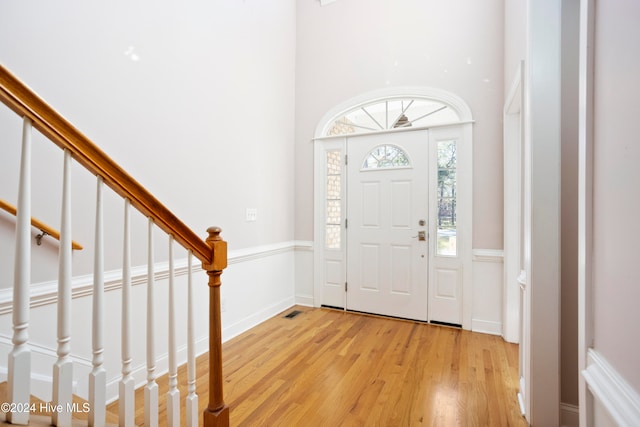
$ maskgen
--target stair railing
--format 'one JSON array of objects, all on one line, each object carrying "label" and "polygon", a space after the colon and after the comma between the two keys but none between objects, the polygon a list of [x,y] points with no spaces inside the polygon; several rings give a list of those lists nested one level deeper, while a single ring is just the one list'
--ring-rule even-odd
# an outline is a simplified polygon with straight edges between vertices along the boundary
[{"label": "stair railing", "polygon": [[[131,373],[131,277],[129,211],[131,205],[149,219],[149,241],[147,311],[147,383],[144,388],[145,404],[145,425],[158,425],[158,388],[156,384],[153,323],[153,254],[152,231],[156,226],[169,235],[170,244],[169,267],[169,376],[170,388],[167,398],[167,424],[174,427],[180,424],[180,400],[177,382],[175,316],[173,274],[173,240],[184,247],[189,255],[187,341],[188,366],[187,425],[198,426],[198,400],[195,391],[195,346],[191,271],[192,255],[200,260],[209,277],[209,403],[203,414],[204,426],[229,426],[229,409],[223,400],[222,355],[220,300],[221,275],[227,264],[227,244],[221,237],[219,228],[210,226],[205,242],[84,135],[4,67],[0,65],[0,100],[24,120],[16,222],[16,241],[13,298],[13,348],[9,355],[7,398],[11,408],[24,410],[7,412],[7,422],[24,425],[29,423],[29,410],[21,405],[30,399],[31,354],[29,347],[30,272],[31,174],[31,136],[33,127],[64,151],[63,192],[59,263],[57,332],[58,336],[57,360],[53,368],[53,406],[64,408],[72,407],[72,361],[70,356],[71,306],[71,217],[69,169],[73,159],[97,177],[92,334],[93,368],[89,376],[89,426],[105,426],[106,409],[106,375],[103,366],[104,295],[102,190],[105,184],[122,197],[125,205],[122,301],[122,375],[119,385],[119,425],[134,426],[134,385]],[[58,426],[71,426],[71,411],[54,412],[52,423]]]},{"label": "stair railing", "polygon": [[[37,245],[41,245],[41,242],[44,237],[49,236],[57,240],[60,240],[60,233],[52,227],[39,220],[33,217],[31,219],[31,225],[36,228],[40,230],[40,234],[36,236]],[[0,209],[4,210],[10,214],[16,216],[17,214],[17,208],[4,200],[0,199]],[[72,241],[72,248],[75,250],[82,250],[83,246],[76,241]]]}]

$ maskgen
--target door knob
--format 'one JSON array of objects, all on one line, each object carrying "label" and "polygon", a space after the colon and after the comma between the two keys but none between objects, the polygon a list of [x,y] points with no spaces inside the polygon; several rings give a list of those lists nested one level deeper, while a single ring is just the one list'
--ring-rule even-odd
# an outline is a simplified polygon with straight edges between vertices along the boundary
[{"label": "door knob", "polygon": [[412,236],[415,238],[417,237],[419,241],[426,241],[426,231],[419,231],[417,236]]}]

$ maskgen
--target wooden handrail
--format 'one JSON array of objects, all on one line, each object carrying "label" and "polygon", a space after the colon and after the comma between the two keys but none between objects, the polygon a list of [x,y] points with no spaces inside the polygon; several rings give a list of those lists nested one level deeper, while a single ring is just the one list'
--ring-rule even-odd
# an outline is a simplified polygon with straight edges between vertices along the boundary
[{"label": "wooden handrail", "polygon": [[[31,216],[31,225],[38,229],[44,233],[44,235],[48,235],[56,239],[56,240],[60,240],[60,234],[58,231],[39,220]],[[6,211],[15,216],[17,213],[16,207],[5,201],[0,198],[0,208]],[[82,250],[84,247],[75,241],[72,241],[72,248],[75,250]]]},{"label": "wooden handrail", "polygon": [[196,256],[201,261],[208,264],[212,262],[213,256],[211,247],[172,213],[147,190],[127,173],[83,134],[28,87],[4,67],[0,64],[0,100],[21,117],[27,116],[40,132],[61,148],[69,150],[73,158],[92,173],[103,178],[105,184],[122,197],[130,200],[131,204],[145,215],[153,219],[155,224]]}]

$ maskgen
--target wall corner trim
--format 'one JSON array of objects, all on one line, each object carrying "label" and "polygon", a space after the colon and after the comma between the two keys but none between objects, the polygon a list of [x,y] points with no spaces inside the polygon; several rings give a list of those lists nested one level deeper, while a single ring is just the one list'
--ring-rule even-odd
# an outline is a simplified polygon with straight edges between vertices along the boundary
[{"label": "wall corner trim", "polygon": [[621,426],[637,426],[637,423],[640,418],[640,395],[615,369],[602,354],[593,349],[589,349],[587,353],[587,367],[582,373],[589,389],[593,395],[602,405],[617,424]]}]

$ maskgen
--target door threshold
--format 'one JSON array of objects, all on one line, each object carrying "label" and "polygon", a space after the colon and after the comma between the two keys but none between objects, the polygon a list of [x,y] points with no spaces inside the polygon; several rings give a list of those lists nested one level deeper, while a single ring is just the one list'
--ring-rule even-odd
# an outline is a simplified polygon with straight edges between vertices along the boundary
[{"label": "door threshold", "polygon": [[460,329],[462,328],[462,325],[460,324],[451,323],[438,321],[433,320],[429,322],[434,325],[445,326]]},{"label": "door threshold", "polygon": [[344,309],[343,307],[339,307],[324,305],[320,307],[329,309],[342,311],[350,313],[359,314],[373,317],[377,317],[391,319],[399,320],[418,323],[427,324],[430,322],[428,321],[423,321],[423,320],[407,318],[382,314],[362,311],[349,309]]},{"label": "door threshold", "polygon": [[415,319],[401,317],[369,312],[349,309],[346,309],[342,307],[327,305],[321,305],[321,308],[324,308],[333,310],[365,315],[374,317],[378,317],[413,322],[425,324],[432,324],[438,326],[442,326],[454,328],[458,329],[462,329],[462,325],[460,324],[438,321],[434,320],[426,321]]}]

